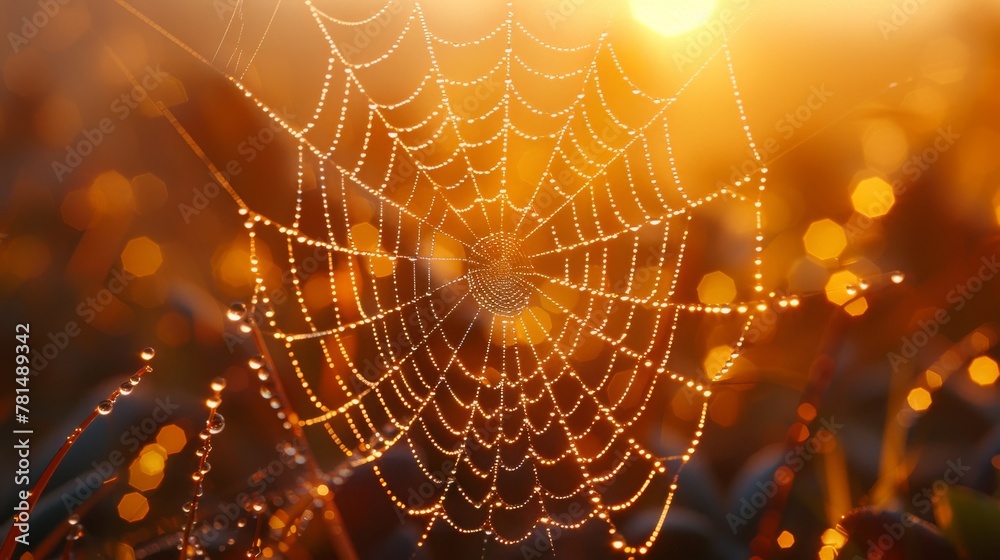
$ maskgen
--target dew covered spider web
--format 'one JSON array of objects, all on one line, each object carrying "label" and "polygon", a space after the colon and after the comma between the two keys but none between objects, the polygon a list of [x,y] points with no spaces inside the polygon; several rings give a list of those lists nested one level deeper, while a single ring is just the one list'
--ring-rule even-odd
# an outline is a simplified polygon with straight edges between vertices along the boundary
[{"label": "dew covered spider web", "polygon": [[[243,200],[238,184],[227,186],[246,220],[255,288],[249,303],[269,341],[265,346],[289,394],[276,396],[264,365],[262,390],[285,423],[303,430],[332,466],[371,470],[395,507],[423,520],[420,544],[439,529],[478,538],[487,546],[517,544],[539,534],[596,524],[608,533],[610,546],[633,556],[647,553],[661,533],[683,469],[700,442],[713,386],[726,376],[743,347],[743,336],[764,298],[761,265],[763,195],[766,171],[751,134],[728,41],[720,36],[702,58],[681,69],[642,43],[626,10],[610,8],[599,26],[575,25],[520,3],[390,2],[380,7],[287,0],[263,5],[237,1],[216,52],[203,57],[286,132],[297,152],[297,172],[259,204]],[[300,71],[307,56],[317,78],[308,113],[287,118],[278,108],[285,93],[281,78]],[[275,62],[269,50],[288,28],[318,37],[321,48]],[[700,280],[719,270],[730,283],[727,297],[699,295]],[[715,368],[703,368],[706,352],[722,340],[730,349]],[[752,175],[730,178],[730,166],[750,158]],[[291,298],[276,302],[272,294],[288,280]],[[634,511],[656,512],[640,522],[629,523]]]}]

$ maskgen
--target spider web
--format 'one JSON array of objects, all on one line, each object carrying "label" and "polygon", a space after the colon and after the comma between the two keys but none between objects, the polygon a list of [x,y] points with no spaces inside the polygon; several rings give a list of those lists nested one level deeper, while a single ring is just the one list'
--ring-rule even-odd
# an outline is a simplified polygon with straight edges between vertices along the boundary
[{"label": "spider web", "polygon": [[[288,403],[274,397],[264,374],[264,393],[287,425],[295,424],[354,468],[370,467],[395,507],[426,519],[420,545],[439,524],[498,543],[514,545],[540,532],[603,523],[614,547],[631,555],[648,553],[662,530],[681,472],[700,442],[713,386],[726,375],[740,351],[755,308],[763,302],[761,199],[767,175],[748,124],[727,40],[689,73],[644,70],[619,13],[585,42],[567,43],[580,34],[533,31],[511,2],[479,7],[493,19],[487,32],[460,40],[447,37],[448,28],[463,25],[433,3],[392,1],[363,16],[342,13],[358,8],[308,0],[252,6],[266,24],[252,31],[246,2],[239,0],[213,61],[242,93],[291,136],[297,152],[297,173],[262,205],[249,204],[231,189],[248,228],[255,282],[251,305],[264,318],[279,369],[296,382]],[[297,22],[296,33],[319,32],[325,46],[321,84],[306,119],[285,118],[250,81],[259,80],[254,64],[285,17]],[[728,303],[704,304],[694,288],[704,272],[724,268],[735,280],[736,294]],[[718,158],[703,151],[715,143],[754,160],[756,172],[733,182],[702,167],[719,167]],[[701,368],[707,338],[726,338],[733,352],[711,373]],[[641,532],[619,530],[636,504],[659,512]],[[732,121],[731,130],[699,130],[707,97],[717,101],[715,118]],[[676,418],[670,405],[681,394],[697,412],[690,418]],[[404,456],[411,474],[392,477],[382,463]],[[272,301],[274,289],[290,279],[293,295],[288,301]],[[677,141],[686,122],[693,146]],[[432,489],[415,501],[408,489]]]}]

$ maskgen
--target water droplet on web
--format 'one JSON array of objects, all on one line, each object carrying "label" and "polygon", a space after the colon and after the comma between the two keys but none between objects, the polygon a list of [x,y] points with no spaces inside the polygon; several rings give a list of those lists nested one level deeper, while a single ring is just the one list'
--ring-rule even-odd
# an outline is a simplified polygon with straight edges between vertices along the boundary
[{"label": "water droplet on web", "polygon": [[237,302],[230,305],[227,311],[227,318],[232,321],[238,321],[244,317],[246,313],[246,308],[245,304]]},{"label": "water droplet on web", "polygon": [[210,386],[212,390],[218,392],[223,390],[226,386],[226,382],[225,378],[221,377],[215,377],[211,382]]},{"label": "water droplet on web", "polygon": [[268,301],[263,301],[255,307],[262,312],[264,316],[269,318],[274,317],[275,313],[274,306]]},{"label": "water droplet on web", "polygon": [[98,404],[97,409],[98,413],[102,415],[106,415],[110,414],[113,408],[113,402],[109,400],[103,400]]},{"label": "water droplet on web", "polygon": [[148,347],[141,350],[140,356],[143,361],[148,361],[152,360],[155,356],[155,351],[152,347]]},{"label": "water droplet on web", "polygon": [[80,518],[78,514],[71,514],[67,519],[67,523],[72,526],[72,525],[76,525],[80,522]]},{"label": "water droplet on web", "polygon": [[264,362],[263,357],[258,355],[251,357],[248,361],[248,365],[251,369],[255,370],[259,370],[264,366]]},{"label": "water droplet on web", "polygon": [[119,392],[123,395],[127,395],[131,393],[134,387],[131,382],[127,381],[121,384],[119,388]]},{"label": "water droplet on web", "polygon": [[208,424],[208,431],[213,435],[221,433],[225,427],[225,419],[221,414],[217,413],[212,416],[212,417]]}]

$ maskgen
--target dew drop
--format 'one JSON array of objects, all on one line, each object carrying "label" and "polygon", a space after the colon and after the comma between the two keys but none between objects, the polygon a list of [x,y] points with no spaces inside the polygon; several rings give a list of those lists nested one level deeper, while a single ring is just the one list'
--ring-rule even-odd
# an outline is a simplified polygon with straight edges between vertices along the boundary
[{"label": "dew drop", "polygon": [[223,390],[226,386],[226,380],[222,377],[215,377],[211,382],[210,386],[212,390],[218,392]]},{"label": "dew drop", "polygon": [[264,363],[263,357],[258,355],[250,358],[249,357],[248,364],[249,367],[254,370],[258,370],[263,368],[265,364]]},{"label": "dew drop", "polygon": [[141,376],[137,374],[132,376],[129,379],[129,383],[133,385],[133,386],[138,384],[141,380]]},{"label": "dew drop", "polygon": [[109,400],[102,400],[97,407],[98,414],[105,415],[110,414],[113,408],[113,402]]},{"label": "dew drop", "polygon": [[187,501],[189,502],[184,503],[182,507],[182,511],[185,513],[190,513],[192,509],[193,506],[191,501]]},{"label": "dew drop", "polygon": [[140,354],[140,358],[144,361],[148,361],[152,360],[155,356],[155,350],[151,347],[147,347],[142,350]]},{"label": "dew drop", "polygon": [[71,514],[67,519],[67,523],[72,526],[79,524],[80,518],[78,514]]},{"label": "dew drop", "polygon": [[119,392],[123,395],[127,395],[131,393],[133,389],[132,383],[128,381],[121,383],[119,388]]},{"label": "dew drop", "polygon": [[274,317],[275,313],[273,305],[268,301],[264,301],[256,307],[263,311],[264,316],[269,318]]},{"label": "dew drop", "polygon": [[227,318],[232,321],[238,321],[244,317],[246,313],[246,306],[242,303],[238,302],[231,304],[227,311]]},{"label": "dew drop", "polygon": [[210,434],[219,434],[224,430],[225,426],[225,419],[221,414],[217,413],[213,415],[208,424],[208,430]]},{"label": "dew drop", "polygon": [[615,535],[613,539],[611,544],[614,549],[619,550],[625,547],[625,543],[624,538],[619,535]]}]

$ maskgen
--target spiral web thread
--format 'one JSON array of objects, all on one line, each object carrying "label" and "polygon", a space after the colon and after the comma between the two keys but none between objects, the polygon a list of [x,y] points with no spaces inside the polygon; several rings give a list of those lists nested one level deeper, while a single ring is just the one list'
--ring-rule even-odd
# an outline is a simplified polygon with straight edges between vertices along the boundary
[{"label": "spiral web thread", "polygon": [[[299,155],[293,203],[254,209],[227,185],[248,227],[256,287],[251,302],[275,340],[268,344],[299,386],[285,403],[263,388],[284,423],[326,439],[356,468],[369,465],[395,506],[427,520],[420,545],[439,524],[503,544],[516,544],[540,532],[600,523],[610,532],[612,547],[633,556],[647,553],[661,532],[682,471],[701,439],[713,384],[726,375],[740,351],[755,309],[765,301],[761,270],[761,199],[767,175],[746,118],[727,41],[669,95],[653,94],[635,84],[607,30],[585,44],[565,46],[539,36],[518,19],[514,4],[500,4],[500,23],[479,40],[453,41],[441,35],[423,4],[392,1],[366,18],[353,21],[335,16],[335,6],[306,1],[300,6],[329,46],[325,77],[313,111],[304,124],[290,123],[241,80],[262,47],[278,6],[257,42],[246,41],[240,1],[222,43],[235,43],[226,63],[226,77],[291,137]],[[671,132],[671,110],[699,79],[715,70],[725,79],[735,124],[759,171],[734,183],[709,186],[686,181]],[[703,305],[681,286],[692,231],[701,212],[726,204],[747,212],[754,226],[738,299],[726,305]],[[672,357],[688,322],[694,332],[706,324],[731,326],[733,352],[712,375]],[[676,455],[663,456],[644,443],[650,420],[678,390],[694,400],[701,413],[681,429],[689,436]],[[415,504],[379,461],[406,452],[417,477],[435,489],[432,496]],[[617,527],[632,506],[640,502],[660,512],[644,535],[624,535]],[[384,43],[354,53],[342,39],[377,23]],[[290,278],[293,296],[285,303],[270,300],[281,280]],[[522,154],[536,154],[539,164],[525,172]]]}]

